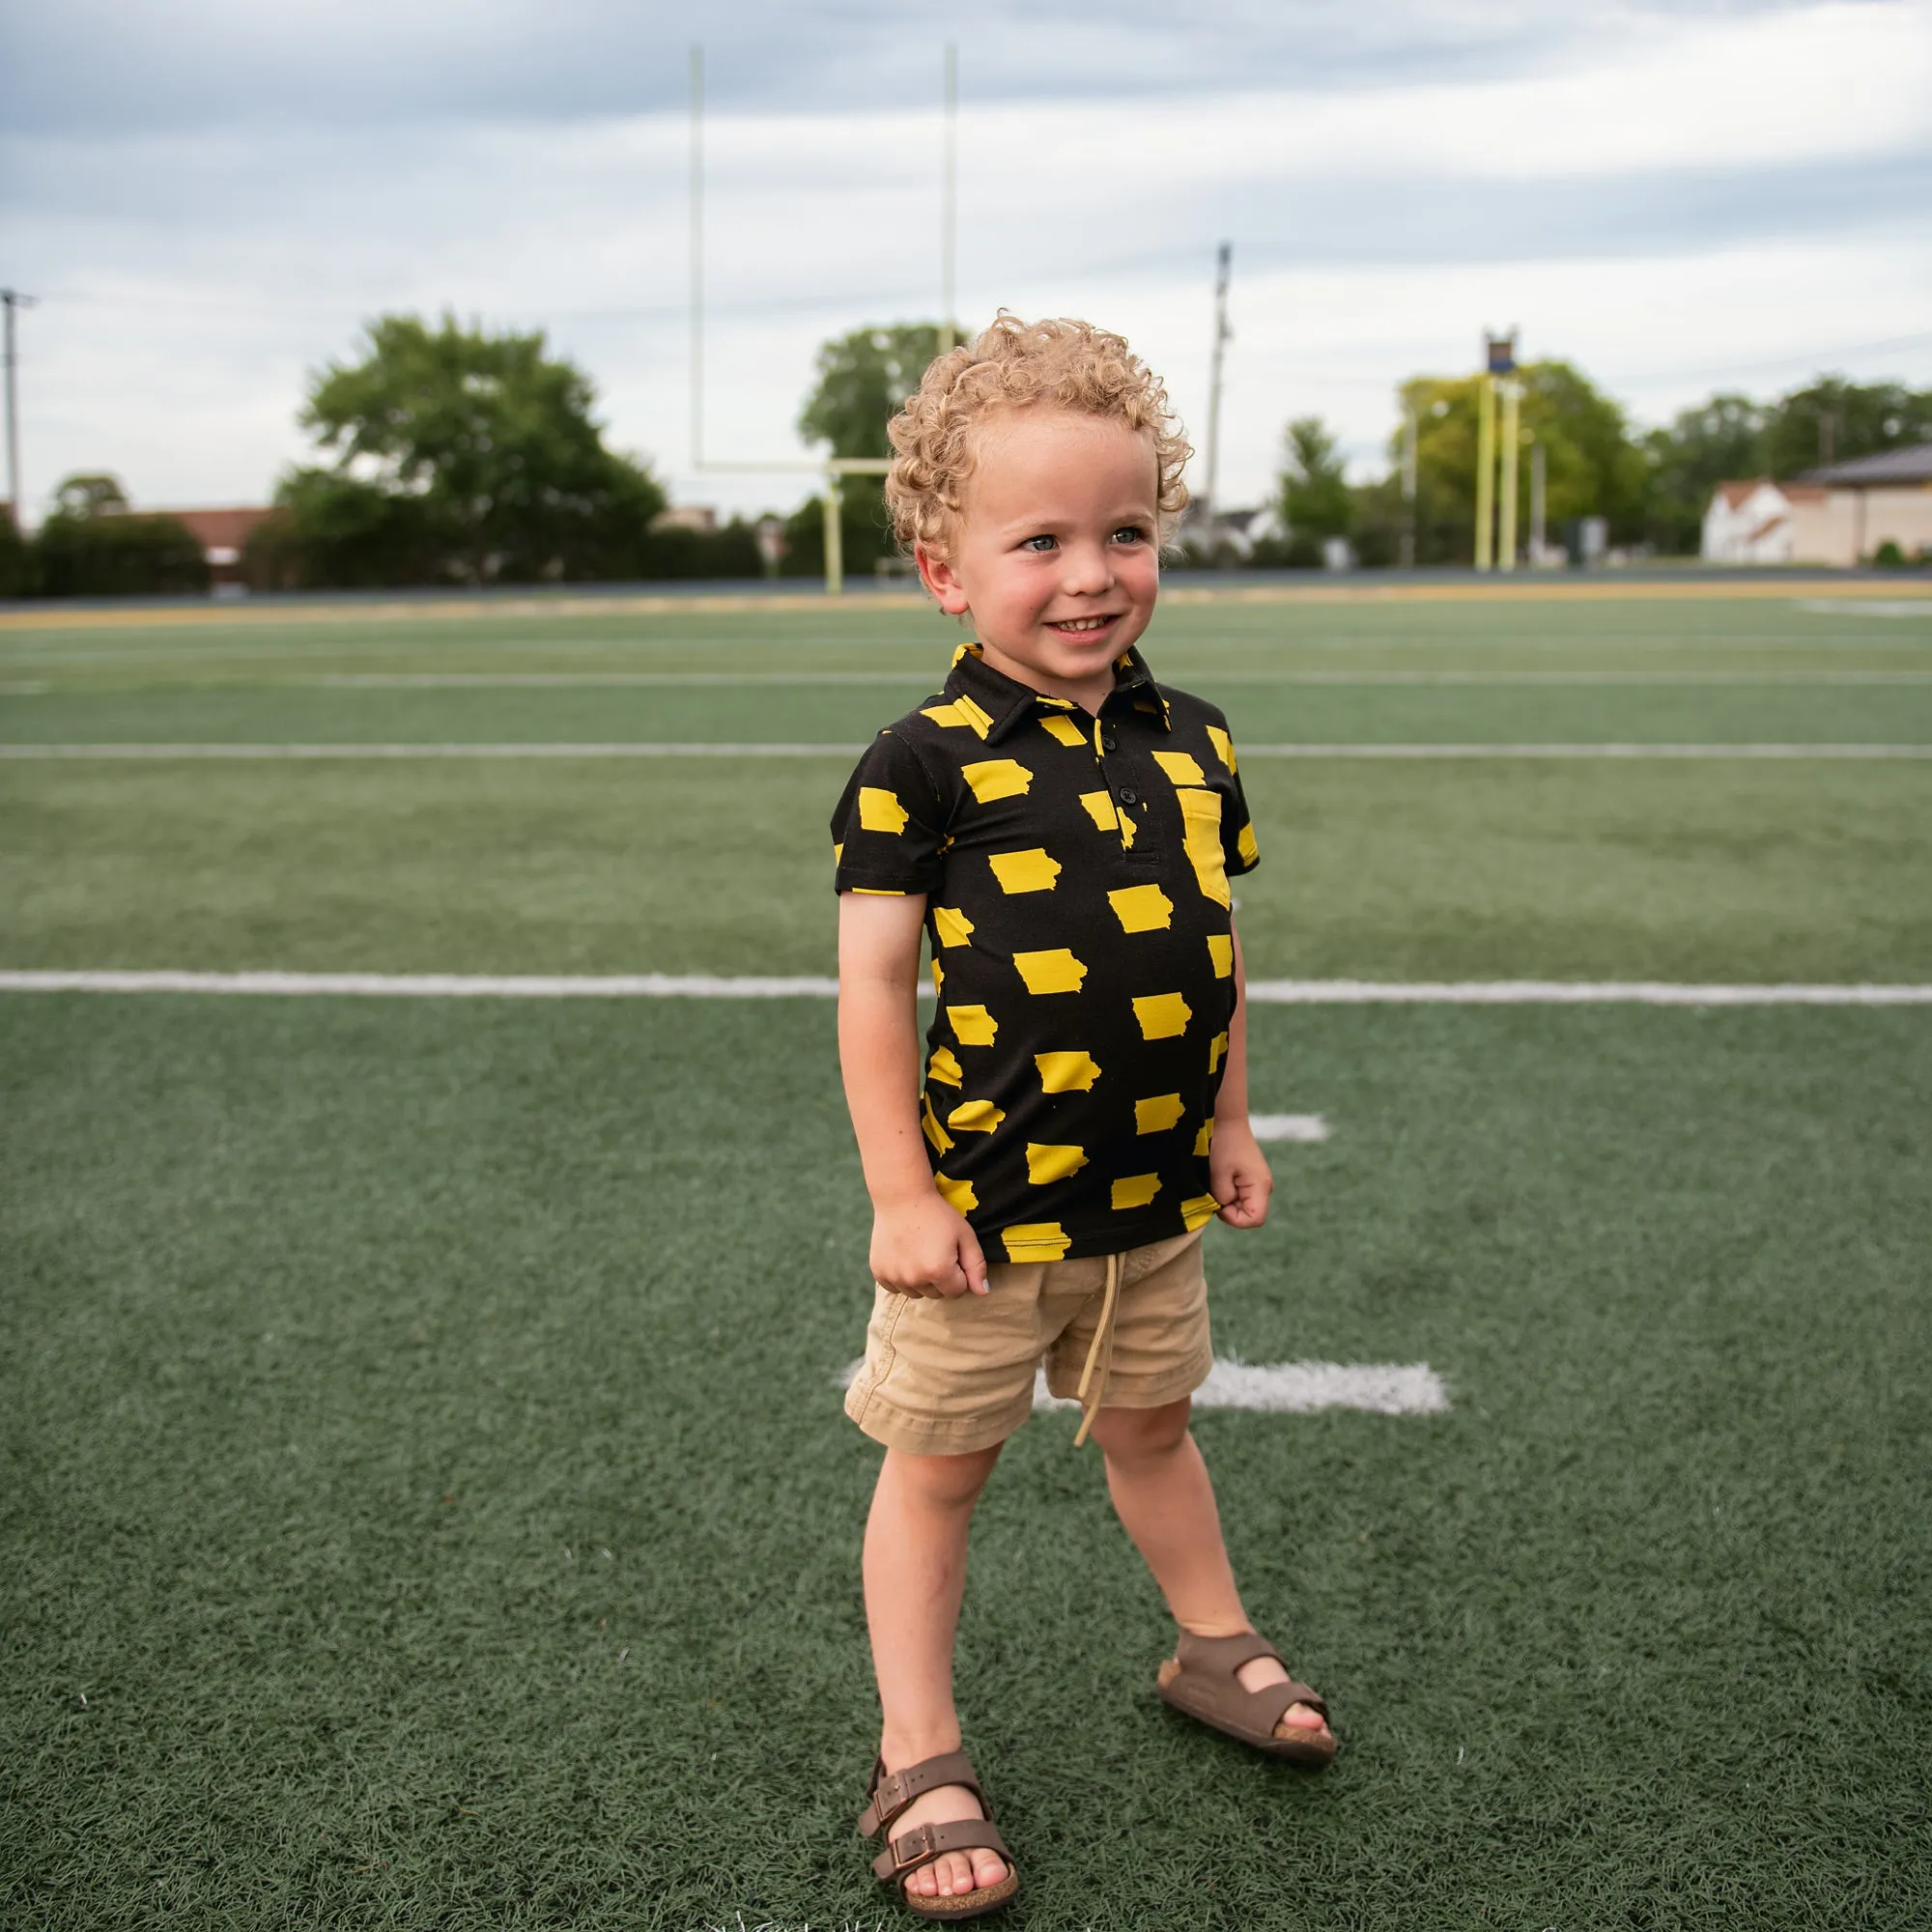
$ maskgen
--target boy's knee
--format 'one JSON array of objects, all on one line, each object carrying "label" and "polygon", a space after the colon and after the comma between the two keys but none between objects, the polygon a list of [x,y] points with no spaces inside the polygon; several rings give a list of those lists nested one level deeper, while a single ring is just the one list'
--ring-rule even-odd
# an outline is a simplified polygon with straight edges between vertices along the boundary
[{"label": "boy's knee", "polygon": [[1191,1416],[1191,1398],[1186,1398],[1152,1408],[1101,1408],[1095,1418],[1093,1435],[1108,1457],[1128,1459],[1170,1453],[1186,1438]]},{"label": "boy's knee", "polygon": [[976,1500],[989,1477],[1003,1444],[988,1449],[954,1455],[912,1453],[890,1448],[887,1455],[898,1481],[926,1503],[938,1507],[966,1505]]}]

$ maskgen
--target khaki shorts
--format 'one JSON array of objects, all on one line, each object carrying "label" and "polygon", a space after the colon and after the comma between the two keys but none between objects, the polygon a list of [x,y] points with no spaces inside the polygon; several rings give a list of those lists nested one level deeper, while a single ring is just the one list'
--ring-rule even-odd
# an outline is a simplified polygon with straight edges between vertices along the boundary
[{"label": "khaki shorts", "polygon": [[[987,1296],[914,1297],[877,1287],[863,1367],[846,1394],[845,1411],[867,1435],[887,1445],[919,1454],[964,1454],[1000,1444],[1026,1421],[1032,1409],[1037,1368],[1044,1359],[1048,1389],[1057,1397],[1074,1399],[1103,1308],[1107,1257],[1091,1257],[1047,1263],[992,1264]],[[1095,1374],[1105,1368],[1104,1406],[1158,1407],[1191,1393],[1207,1379],[1212,1359],[1199,1231],[1129,1250],[1122,1257],[1110,1350],[1104,1344]]]}]

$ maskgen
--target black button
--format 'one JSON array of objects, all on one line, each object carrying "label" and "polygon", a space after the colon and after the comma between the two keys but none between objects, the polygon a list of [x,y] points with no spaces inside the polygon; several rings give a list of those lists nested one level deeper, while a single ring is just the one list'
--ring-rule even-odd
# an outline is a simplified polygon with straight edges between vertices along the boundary
[{"label": "black button", "polygon": [[1118,794],[1121,803],[1129,806],[1135,805],[1138,801],[1138,794],[1136,790],[1130,787],[1122,787]]},{"label": "black button", "polygon": [[1115,753],[1118,749],[1118,741],[1116,737],[1110,734],[1103,733],[1101,737],[1101,747],[1104,753]]}]

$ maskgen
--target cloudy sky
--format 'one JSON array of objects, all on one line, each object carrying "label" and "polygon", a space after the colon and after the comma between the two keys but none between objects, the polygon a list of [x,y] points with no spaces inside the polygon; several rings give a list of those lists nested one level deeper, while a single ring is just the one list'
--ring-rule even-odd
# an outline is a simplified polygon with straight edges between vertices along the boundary
[{"label": "cloudy sky", "polygon": [[21,319],[22,432],[29,504],[73,469],[112,469],[146,505],[261,501],[304,443],[293,421],[308,372],[352,350],[364,318],[399,308],[542,328],[595,378],[612,441],[650,456],[681,499],[749,507],[796,501],[803,478],[696,473],[690,452],[686,94],[690,43],[704,43],[708,99],[707,454],[745,462],[801,457],[793,423],[819,340],[858,325],[938,312],[941,50],[959,43],[959,310],[1081,313],[1123,330],[1163,372],[1197,436],[1205,418],[1214,243],[1235,245],[1234,323],[1223,426],[1222,500],[1261,496],[1289,415],[1319,412],[1340,428],[1360,474],[1379,467],[1401,378],[1470,368],[1484,326],[1520,326],[1523,354],[1570,356],[1648,422],[1724,385],[1768,394],[1825,367],[1932,385],[1932,0],[1169,0],[1076,10],[1042,0],[982,0],[977,11],[881,0],[20,0],[0,17],[0,282],[41,298]]}]

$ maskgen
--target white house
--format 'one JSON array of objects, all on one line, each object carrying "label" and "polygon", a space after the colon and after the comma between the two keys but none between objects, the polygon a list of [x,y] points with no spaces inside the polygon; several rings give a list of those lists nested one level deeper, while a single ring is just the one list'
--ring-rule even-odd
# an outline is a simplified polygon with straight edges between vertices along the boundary
[{"label": "white house", "polygon": [[1702,556],[1708,561],[1740,564],[1806,564],[1849,567],[1870,558],[1881,546],[1891,541],[1908,560],[1932,552],[1932,443],[1890,450],[1808,471],[1794,481],[1778,483],[1763,478],[1720,483],[1703,518]]}]

